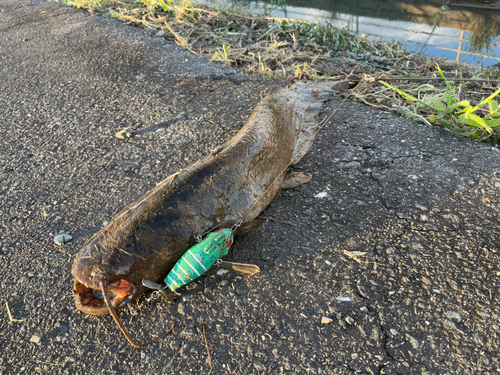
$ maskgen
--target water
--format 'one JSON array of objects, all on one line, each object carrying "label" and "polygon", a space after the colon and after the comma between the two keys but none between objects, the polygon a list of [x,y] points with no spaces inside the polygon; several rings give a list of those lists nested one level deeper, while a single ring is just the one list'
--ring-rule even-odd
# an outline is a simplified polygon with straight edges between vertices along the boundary
[{"label": "water", "polygon": [[448,59],[487,66],[500,64],[500,1],[490,0],[477,1],[471,0],[428,0],[424,1],[408,0],[261,0],[255,1],[234,0],[253,12],[264,12],[279,17],[291,18],[313,22],[328,22],[339,28],[347,27],[352,33],[388,41],[399,40],[410,50]]}]

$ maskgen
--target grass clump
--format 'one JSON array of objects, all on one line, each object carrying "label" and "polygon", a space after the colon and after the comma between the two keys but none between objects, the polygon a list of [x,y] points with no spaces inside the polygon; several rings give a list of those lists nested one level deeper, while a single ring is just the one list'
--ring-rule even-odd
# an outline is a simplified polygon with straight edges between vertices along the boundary
[{"label": "grass clump", "polygon": [[[380,83],[395,91],[403,98],[411,102],[418,103],[412,112],[405,106],[405,111],[409,116],[413,115],[424,122],[430,124],[432,123],[448,129],[454,133],[462,135],[485,142],[494,146],[499,144],[500,138],[500,109],[498,103],[494,98],[500,93],[500,88],[474,106],[467,100],[460,98],[461,86],[457,86],[447,80],[438,64],[437,68],[446,86],[446,91],[441,91],[426,84],[427,89],[420,99],[408,93],[381,80]],[[420,90],[417,91],[420,97]]]},{"label": "grass clump", "polygon": [[[241,8],[220,3],[201,3],[185,0],[57,0],[73,6],[120,19],[129,24],[149,30],[153,34],[160,35],[195,54],[209,55],[212,61],[220,61],[230,66],[237,67],[250,74],[258,74],[291,82],[307,79],[325,80],[348,79],[358,84],[350,93],[357,101],[416,119],[425,123],[438,125],[455,133],[481,140],[498,147],[500,143],[498,104],[494,98],[499,92],[495,87],[498,83],[498,71],[424,56],[407,50],[397,42],[383,43],[350,34],[346,28],[338,29],[327,23],[323,24],[252,14]],[[390,84],[391,80],[398,81],[397,87]]]}]

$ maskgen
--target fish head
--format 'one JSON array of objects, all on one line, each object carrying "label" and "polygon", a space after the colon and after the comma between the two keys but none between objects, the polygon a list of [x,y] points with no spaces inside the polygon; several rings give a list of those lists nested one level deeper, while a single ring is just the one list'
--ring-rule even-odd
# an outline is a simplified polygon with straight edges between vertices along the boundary
[{"label": "fish head", "polygon": [[74,294],[76,307],[85,313],[93,315],[100,315],[109,313],[102,294],[103,284],[114,308],[119,308],[123,307],[142,293],[142,289],[140,277],[134,270],[140,268],[136,259],[124,250],[110,249],[102,245],[102,238],[105,234],[99,233],[84,246],[78,255],[72,267],[72,273],[75,279],[73,292]]}]

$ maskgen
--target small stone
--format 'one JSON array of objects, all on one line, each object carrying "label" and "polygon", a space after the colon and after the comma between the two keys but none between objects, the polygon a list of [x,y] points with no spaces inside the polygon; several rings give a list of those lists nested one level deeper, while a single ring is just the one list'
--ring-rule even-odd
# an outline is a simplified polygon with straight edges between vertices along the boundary
[{"label": "small stone", "polygon": [[54,242],[58,245],[60,246],[63,245],[68,242],[72,240],[72,236],[71,236],[67,234],[63,234],[59,235],[54,238]]},{"label": "small stone", "polygon": [[34,335],[30,338],[30,342],[32,342],[36,344],[39,344],[41,340],[41,338],[39,336],[35,335]]},{"label": "small stone", "polygon": [[417,350],[419,349],[420,345],[419,341],[414,337],[408,334],[406,334],[406,336],[410,343],[413,349]]},{"label": "small stone", "polygon": [[322,317],[321,319],[321,323],[325,325],[328,324],[332,323],[333,319],[326,317]]},{"label": "small stone", "polygon": [[75,362],[75,358],[71,356],[66,356],[65,359],[66,362]]},{"label": "small stone", "polygon": [[157,37],[162,37],[165,33],[165,31],[164,30],[161,30],[157,33],[156,34]]},{"label": "small stone", "polygon": [[59,327],[60,331],[60,332],[65,333],[68,331],[68,327],[66,325],[62,325]]},{"label": "small stone", "polygon": [[249,27],[244,24],[244,25],[241,26],[241,31],[244,31],[249,30]]},{"label": "small stone", "polygon": [[335,299],[341,302],[350,302],[352,301],[350,297],[338,297]]},{"label": "small stone", "polygon": [[448,317],[458,323],[462,320],[461,316],[457,313],[453,311],[447,311],[446,313]]},{"label": "small stone", "polygon": [[133,129],[130,127],[126,128],[125,128],[116,133],[115,136],[120,139],[126,139],[132,137],[134,133]]}]

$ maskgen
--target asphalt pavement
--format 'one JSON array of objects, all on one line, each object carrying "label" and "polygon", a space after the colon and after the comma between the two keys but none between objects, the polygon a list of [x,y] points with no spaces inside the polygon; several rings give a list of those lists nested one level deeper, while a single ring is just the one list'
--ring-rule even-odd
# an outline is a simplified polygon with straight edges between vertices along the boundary
[{"label": "asphalt pavement", "polygon": [[[262,273],[249,278],[231,272],[203,277],[184,289],[180,300],[172,306],[161,299],[142,298],[134,309],[119,314],[136,339],[144,341],[167,330],[176,319],[172,335],[144,349],[132,349],[109,316],[86,316],[73,306],[71,266],[78,251],[113,215],[171,174],[199,159],[232,137],[244,123],[261,98],[287,84],[244,74],[122,23],[55,3],[23,0],[0,0],[0,288],[2,292],[0,312],[0,374],[209,374],[250,374],[489,374],[500,372],[500,239],[500,153],[497,149],[369,107],[335,98],[328,103],[330,111],[338,109],[319,134],[309,154],[293,169],[313,174],[312,182],[280,193],[262,215],[288,223],[264,219],[260,230],[237,237],[228,260],[258,264]],[[130,126],[136,135],[127,139],[116,138],[116,132]],[[62,232],[74,239],[61,247],[52,239]]]}]

